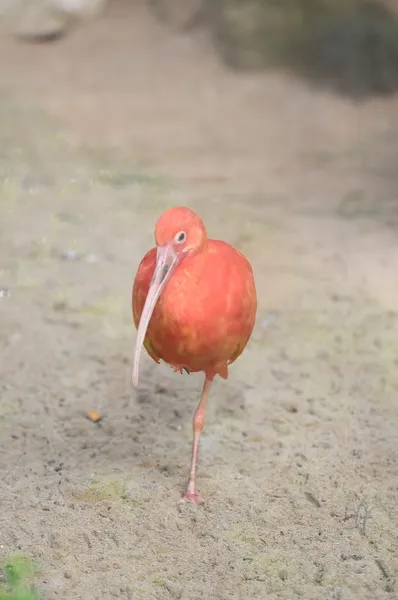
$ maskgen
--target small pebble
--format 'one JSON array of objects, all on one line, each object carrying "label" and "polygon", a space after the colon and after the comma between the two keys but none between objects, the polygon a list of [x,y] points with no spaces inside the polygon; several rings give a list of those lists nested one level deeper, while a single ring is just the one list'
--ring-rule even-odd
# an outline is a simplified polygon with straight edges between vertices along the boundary
[{"label": "small pebble", "polygon": [[87,414],[88,419],[95,423],[98,423],[102,418],[100,414],[95,410],[89,410]]},{"label": "small pebble", "polygon": [[77,252],[71,249],[66,249],[62,251],[60,255],[63,260],[66,260],[73,261],[78,259],[78,255]]}]

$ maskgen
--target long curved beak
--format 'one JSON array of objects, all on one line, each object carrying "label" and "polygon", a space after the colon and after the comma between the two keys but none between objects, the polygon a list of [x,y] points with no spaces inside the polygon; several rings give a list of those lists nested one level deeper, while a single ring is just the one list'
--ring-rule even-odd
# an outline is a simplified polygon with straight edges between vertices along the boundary
[{"label": "long curved beak", "polygon": [[148,326],[157,301],[165,285],[178,263],[178,256],[171,245],[160,247],[158,245],[157,250],[156,263],[154,272],[139,323],[136,342],[132,378],[132,383],[135,388],[138,384],[140,355]]}]

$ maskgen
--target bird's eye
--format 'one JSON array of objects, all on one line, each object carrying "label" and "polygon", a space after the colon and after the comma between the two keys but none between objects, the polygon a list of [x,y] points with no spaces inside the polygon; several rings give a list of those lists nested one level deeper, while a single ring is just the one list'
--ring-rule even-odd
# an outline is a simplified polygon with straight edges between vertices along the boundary
[{"label": "bird's eye", "polygon": [[186,238],[186,233],[183,231],[179,232],[175,235],[175,242],[179,244],[181,244],[185,242]]}]

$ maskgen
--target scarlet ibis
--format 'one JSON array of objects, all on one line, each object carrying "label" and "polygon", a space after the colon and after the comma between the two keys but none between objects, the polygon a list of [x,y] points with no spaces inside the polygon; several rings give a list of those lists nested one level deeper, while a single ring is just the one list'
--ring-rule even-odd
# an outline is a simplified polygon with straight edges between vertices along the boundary
[{"label": "scarlet ibis", "polygon": [[132,380],[136,388],[138,384],[140,354],[143,345],[152,359],[158,363],[162,360],[172,366],[175,371],[191,373],[203,371],[205,376],[202,394],[193,419],[193,441],[190,473],[183,500],[198,503],[199,499],[196,488],[196,475],[200,435],[204,425],[205,414],[211,383],[217,374],[225,380],[228,376],[228,366],[241,355],[253,331],[257,307],[257,298],[252,268],[246,257],[226,242],[208,238],[202,219],[187,207],[173,207],[161,215],[155,226],[155,236],[156,248],[152,248],[143,258],[138,268],[132,289],[132,304],[134,323],[138,330],[137,335]]}]

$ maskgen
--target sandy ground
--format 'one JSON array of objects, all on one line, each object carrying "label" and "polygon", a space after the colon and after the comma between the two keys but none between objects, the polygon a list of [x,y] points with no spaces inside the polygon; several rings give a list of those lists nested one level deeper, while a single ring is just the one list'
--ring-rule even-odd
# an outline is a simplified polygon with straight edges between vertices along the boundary
[{"label": "sandy ground", "polygon": [[[180,36],[160,27],[140,3],[114,2],[103,17],[52,46],[22,45],[3,35],[0,40],[0,154],[1,176],[0,221],[0,473],[0,560],[16,552],[35,559],[39,568],[36,584],[42,599],[240,600],[389,600],[398,598],[396,579],[398,575],[398,341],[398,211],[397,207],[398,111],[396,99],[356,106],[278,74],[236,75],[222,68],[203,32]],[[201,212],[212,237],[225,239],[245,252],[254,266],[259,299],[258,319],[252,339],[226,381],[215,381],[202,441],[198,484],[204,506],[178,506],[189,466],[192,418],[202,383],[201,376],[180,376],[144,357],[140,390],[131,390],[130,369],[135,336],[130,307],[131,283],[142,254],[153,244],[153,227],[160,212],[173,204],[185,204]],[[85,417],[89,409],[99,410],[104,418],[98,426]]]}]

